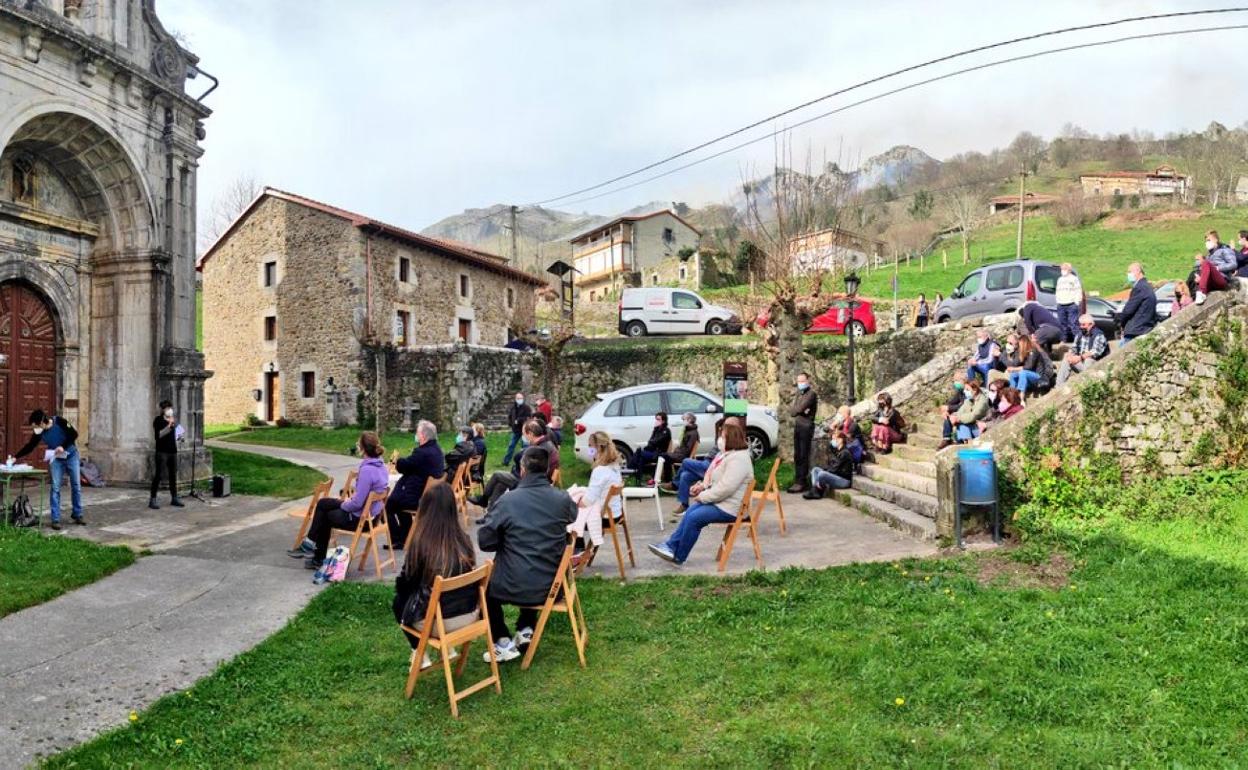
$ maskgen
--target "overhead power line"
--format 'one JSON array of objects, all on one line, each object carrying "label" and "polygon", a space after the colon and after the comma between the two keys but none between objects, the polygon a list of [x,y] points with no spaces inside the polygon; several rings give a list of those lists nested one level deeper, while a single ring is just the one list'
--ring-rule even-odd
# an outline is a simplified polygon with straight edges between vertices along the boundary
[{"label": "overhead power line", "polygon": [[[1054,36],[1133,23],[1196,16],[1232,13],[1248,11],[1248,7],[1232,7],[1233,8],[1207,9],[1135,16],[1103,22],[1069,27],[1037,33],[967,49],[892,71],[854,84],[815,98],[761,119],[639,168],[596,184],[529,204],[537,206],[560,201],[605,187],[651,170],[811,106],[864,87],[911,72],[955,59],[994,49]],[[1113,42],[1143,38],[1134,36]],[[1075,47],[1047,52],[1052,53],[1061,50],[1075,50]],[[1240,27],[1224,27],[1220,29],[1235,29]],[[1209,31],[1204,29],[1184,31]],[[998,63],[1005,63],[1011,60],[1004,60]],[[593,200],[595,196],[583,200]]]},{"label": "overhead power line", "polygon": [[[895,88],[842,106],[819,114],[785,127],[768,132],[714,153],[625,185],[563,203],[566,206],[582,203],[611,195],[637,187],[726,155],[761,141],[767,140],[814,122],[881,99],[951,78],[990,68],[1065,52],[1107,46],[1126,42],[1192,34],[1248,29],[1248,24],[1195,28],[1140,34],[1055,48],[1001,59],[953,71]],[[592,189],[597,189],[603,185],[595,185]]]}]

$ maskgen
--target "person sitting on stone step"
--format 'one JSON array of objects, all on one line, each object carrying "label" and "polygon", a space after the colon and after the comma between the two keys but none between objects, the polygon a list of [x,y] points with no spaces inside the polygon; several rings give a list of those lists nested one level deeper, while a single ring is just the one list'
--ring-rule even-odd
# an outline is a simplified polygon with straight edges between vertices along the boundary
[{"label": "person sitting on stone step", "polygon": [[894,407],[891,395],[886,392],[882,392],[877,395],[877,409],[873,422],[871,438],[876,451],[885,454],[891,453],[892,444],[905,442],[905,422],[898,410]]},{"label": "person sitting on stone step", "polygon": [[804,499],[822,499],[829,490],[851,488],[855,462],[851,453],[846,444],[845,435],[835,431],[831,436],[829,451],[829,460],[826,468],[816,467],[812,469],[810,477],[811,489],[802,495]]},{"label": "person sitting on stone step", "polygon": [[1057,371],[1056,384],[1060,385],[1066,382],[1074,373],[1081,372],[1094,362],[1103,358],[1109,353],[1108,341],[1104,334],[1095,324],[1093,317],[1089,314],[1083,314],[1078,320],[1080,332],[1076,337],[1073,347],[1065,356]]},{"label": "person sitting on stone step", "polygon": [[979,422],[987,417],[990,409],[990,405],[987,395],[978,380],[968,380],[966,387],[966,399],[958,410],[950,417],[950,421],[955,424],[956,436],[958,443],[965,443],[979,436],[980,432]]},{"label": "person sitting on stone step", "polygon": [[861,429],[857,421],[853,418],[851,407],[846,404],[839,407],[830,422],[827,430],[828,434],[839,432],[844,436],[846,449],[852,454],[855,464],[860,464],[863,460],[866,448],[866,443]]},{"label": "person sitting on stone step", "polygon": [[961,406],[965,398],[965,388],[968,378],[964,372],[959,371],[954,374],[951,394],[944,404],[940,408],[940,413],[942,417],[942,441],[938,448],[942,449],[952,444],[954,435],[954,423],[950,420]]},{"label": "person sitting on stone step", "polygon": [[995,409],[999,416],[999,420],[1005,420],[1019,413],[1024,409],[1023,399],[1023,395],[1018,389],[1007,387],[1001,390],[999,399]]},{"label": "person sitting on stone step", "polygon": [[1034,336],[1019,339],[1018,356],[1018,364],[1007,368],[1006,372],[1009,376],[1009,386],[1025,393],[1045,390],[1052,386],[1053,371],[1052,362],[1048,355],[1039,349],[1037,341]]},{"label": "person sitting on stone step", "polygon": [[981,328],[976,331],[976,342],[974,350],[967,363],[966,377],[968,381],[972,379],[982,378],[986,383],[989,371],[1001,368],[1001,348],[992,338],[986,329]]}]

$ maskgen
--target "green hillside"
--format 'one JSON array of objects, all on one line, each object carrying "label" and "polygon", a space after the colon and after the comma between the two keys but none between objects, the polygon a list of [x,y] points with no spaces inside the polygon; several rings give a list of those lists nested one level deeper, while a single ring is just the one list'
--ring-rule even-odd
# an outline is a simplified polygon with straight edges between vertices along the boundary
[{"label": "green hillside", "polygon": [[[1058,226],[1050,216],[1032,216],[1025,221],[1023,257],[1060,262],[1069,260],[1080,274],[1088,291],[1112,294],[1125,288],[1126,267],[1135,260],[1143,264],[1149,279],[1185,278],[1190,270],[1194,253],[1203,250],[1204,232],[1216,228],[1225,242],[1234,243],[1237,230],[1248,227],[1248,207],[1186,214],[1192,218],[1169,218],[1185,214],[1167,209],[1145,212],[1124,212],[1123,217],[1141,217],[1144,221],[1123,221],[1117,215],[1077,229]],[[898,266],[899,297],[911,298],[923,291],[930,299],[937,291],[947,296],[969,270],[978,264],[1013,259],[1015,254],[1016,229],[1012,222],[981,232],[972,240],[972,265],[961,265],[961,245],[956,236],[949,238],[943,248],[948,256],[948,269],[942,268],[940,246],[926,258],[922,271],[918,260]],[[861,274],[863,281],[860,294],[870,297],[891,298],[891,268]]]}]

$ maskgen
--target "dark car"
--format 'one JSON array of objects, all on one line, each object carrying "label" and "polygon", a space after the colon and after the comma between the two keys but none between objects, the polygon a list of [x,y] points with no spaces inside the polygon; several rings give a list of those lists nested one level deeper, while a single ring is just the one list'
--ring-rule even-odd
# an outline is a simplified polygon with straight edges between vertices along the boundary
[{"label": "dark car", "polygon": [[1119,307],[1102,298],[1088,296],[1086,300],[1086,312],[1092,316],[1095,324],[1105,335],[1110,340],[1117,339],[1120,335],[1121,329],[1114,316]]}]

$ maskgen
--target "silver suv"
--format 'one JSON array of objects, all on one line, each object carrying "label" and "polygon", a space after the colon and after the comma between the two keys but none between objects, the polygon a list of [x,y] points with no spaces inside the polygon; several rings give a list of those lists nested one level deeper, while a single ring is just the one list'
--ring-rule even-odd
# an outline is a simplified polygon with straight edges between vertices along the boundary
[{"label": "silver suv", "polygon": [[1057,281],[1060,276],[1060,266],[1053,263],[1030,260],[1013,260],[983,266],[969,273],[952,293],[935,308],[935,318],[937,323],[974,316],[1013,312],[1029,301],[1036,301],[1050,309],[1056,309],[1055,290]]}]

